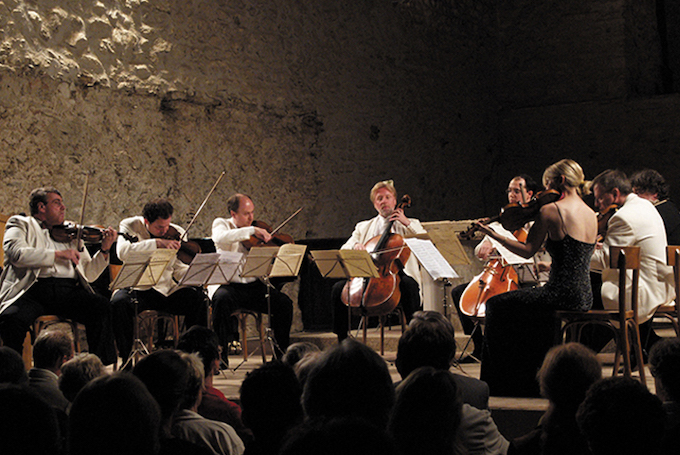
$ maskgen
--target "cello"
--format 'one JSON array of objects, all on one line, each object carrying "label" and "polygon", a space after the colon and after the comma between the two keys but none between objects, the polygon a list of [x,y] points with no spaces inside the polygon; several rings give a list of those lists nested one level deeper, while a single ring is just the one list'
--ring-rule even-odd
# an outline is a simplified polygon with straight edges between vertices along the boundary
[{"label": "cello", "polygon": [[[389,313],[394,310],[400,301],[401,297],[399,273],[410,257],[410,250],[401,235],[390,232],[394,221],[389,221],[381,235],[373,237],[366,244],[366,249],[370,254],[378,270],[379,278],[353,278],[346,283],[341,294],[341,299],[344,304],[351,307],[362,309],[363,314],[371,316]],[[397,208],[402,209],[410,207],[412,198],[405,194]]]}]

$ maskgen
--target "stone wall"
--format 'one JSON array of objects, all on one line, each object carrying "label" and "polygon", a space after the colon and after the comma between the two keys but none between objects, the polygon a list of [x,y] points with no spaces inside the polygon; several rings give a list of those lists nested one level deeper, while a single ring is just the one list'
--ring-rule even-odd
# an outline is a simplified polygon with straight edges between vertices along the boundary
[{"label": "stone wall", "polygon": [[121,218],[139,213],[144,202],[156,196],[170,196],[176,208],[175,221],[186,224],[222,170],[227,174],[198,219],[193,235],[209,235],[212,218],[225,214],[224,200],[235,191],[250,193],[257,205],[257,217],[275,225],[300,206],[306,208],[286,229],[297,238],[347,237],[356,221],[373,215],[367,192],[375,181],[392,177],[401,191],[410,193],[415,203],[410,214],[426,220],[460,218],[479,202],[475,189],[482,185],[484,162],[496,145],[496,104],[492,96],[493,72],[489,71],[495,48],[493,2],[456,2],[363,0],[349,3],[275,0],[230,1],[188,0],[1,0],[0,5],[0,142],[3,151],[0,160],[0,213],[26,211],[26,196],[33,187],[52,183],[64,191],[69,218],[78,219],[85,171],[92,173],[85,221],[116,225]]}]

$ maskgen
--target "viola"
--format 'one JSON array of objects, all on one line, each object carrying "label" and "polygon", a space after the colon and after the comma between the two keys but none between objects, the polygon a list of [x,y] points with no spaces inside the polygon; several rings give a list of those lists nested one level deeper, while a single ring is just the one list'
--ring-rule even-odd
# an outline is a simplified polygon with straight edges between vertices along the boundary
[{"label": "viola", "polygon": [[603,212],[598,212],[597,217],[598,228],[597,237],[597,242],[602,243],[606,235],[609,220],[616,212],[619,208],[619,204],[610,204]]},{"label": "viola", "polygon": [[[94,244],[101,243],[104,235],[105,229],[97,226],[83,226],[68,222],[62,224],[53,226],[50,229],[50,237],[57,242],[64,243],[69,243],[78,238],[78,232],[81,228],[81,238],[85,244]],[[138,241],[137,237],[123,233],[119,233],[119,235],[125,238],[130,242],[134,242]]]},{"label": "viola", "polygon": [[[341,300],[345,305],[362,309],[368,316],[384,314],[393,311],[401,299],[399,271],[404,267],[410,256],[410,250],[401,235],[390,232],[394,221],[390,221],[387,225],[381,236],[375,236],[366,243],[366,250],[370,252],[380,276],[376,278],[353,278],[346,283],[341,295]],[[411,206],[411,198],[405,194],[397,208],[403,209]]]},{"label": "viola", "polygon": [[293,218],[302,211],[303,207],[301,207],[280,224],[276,229],[272,229],[268,224],[262,221],[253,221],[251,225],[265,230],[272,235],[269,242],[265,242],[261,239],[253,235],[247,240],[241,242],[244,247],[249,250],[253,247],[264,246],[280,246],[289,243],[294,243],[293,238],[289,235],[277,232]]},{"label": "viola", "polygon": [[153,237],[169,240],[180,241],[180,247],[176,256],[185,264],[190,264],[195,256],[201,252],[201,246],[196,242],[188,240],[182,240],[181,235],[177,229],[172,226],[169,226],[167,232],[161,237]]}]

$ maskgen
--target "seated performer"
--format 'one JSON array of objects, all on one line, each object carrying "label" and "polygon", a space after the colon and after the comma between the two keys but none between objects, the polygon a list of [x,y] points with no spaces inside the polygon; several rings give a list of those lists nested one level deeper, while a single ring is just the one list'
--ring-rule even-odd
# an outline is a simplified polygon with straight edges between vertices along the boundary
[{"label": "seated performer", "polygon": [[103,231],[101,249],[92,258],[86,249],[79,251],[77,241],[57,242],[50,235],[50,228],[64,223],[65,206],[58,190],[51,187],[34,189],[30,195],[30,216],[13,216],[8,220],[5,231],[3,247],[5,256],[4,269],[0,279],[0,334],[5,344],[20,353],[27,330],[37,317],[46,314],[58,315],[85,324],[89,350],[98,355],[105,365],[112,364],[116,358],[111,322],[110,304],[105,297],[95,293],[88,283],[94,281],[106,269],[109,259],[109,251],[118,234],[111,226]]},{"label": "seated performer", "polygon": [[667,240],[668,245],[680,245],[680,211],[676,205],[669,198],[669,186],[663,176],[657,171],[649,169],[636,172],[630,178],[633,190],[639,197],[649,200],[655,207],[663,219],[666,232]]},{"label": "seated performer", "polygon": [[[394,222],[390,232],[404,236],[417,234],[426,232],[418,220],[406,217],[403,210],[397,207],[397,194],[394,183],[390,180],[376,183],[371,190],[370,199],[378,215],[372,219],[360,222],[356,225],[351,237],[340,249],[347,249],[366,250],[366,245],[372,238],[381,236],[389,222]],[[406,319],[410,321],[412,314],[421,307],[420,284],[421,279],[419,265],[417,260],[412,254],[399,273],[401,297],[399,304],[404,312]],[[333,332],[337,334],[339,343],[348,336],[348,308],[342,301],[342,294],[346,281],[343,280],[335,284],[332,289],[333,315]]]},{"label": "seated performer", "polygon": [[[137,299],[139,312],[146,310],[158,310],[185,316],[185,326],[206,325],[207,319],[208,298],[199,288],[185,287],[169,294],[171,290],[184,275],[189,267],[178,259],[174,258],[155,286],[119,289],[112,295],[114,329],[120,357],[125,361],[131,352],[135,319],[134,299]],[[120,221],[120,232],[139,238],[136,243],[120,237],[117,246],[118,257],[125,262],[131,252],[148,252],[163,248],[179,250],[181,241],[163,238],[171,227],[183,235],[183,229],[171,223],[173,212],[173,207],[170,202],[164,199],[157,199],[144,205],[142,216],[131,217]]]},{"label": "seated performer", "polygon": [[[243,269],[241,263],[238,275],[230,283],[220,286],[212,296],[214,311],[214,327],[220,339],[220,343],[225,351],[240,349],[237,319],[231,315],[239,308],[251,309],[266,314],[268,313],[267,286],[255,277],[242,277]],[[249,196],[237,193],[230,197],[226,203],[231,218],[215,218],[212,227],[212,238],[218,252],[227,251],[248,254],[248,247],[242,243],[254,236],[266,243],[271,239],[271,235],[264,229],[252,225],[255,207]],[[292,301],[287,295],[274,288],[270,288],[271,324],[275,338],[280,349],[284,352],[289,344],[293,310]]]},{"label": "seated performer", "polygon": [[[461,362],[477,361],[481,359],[483,339],[483,332],[479,329],[475,329],[475,325],[471,318],[461,311],[460,302],[461,297],[470,283],[464,283],[452,289],[452,297],[454,305],[458,312],[465,334],[471,335],[474,346],[472,354],[463,358]],[[530,286],[547,281],[550,258],[549,254],[540,249],[535,256],[535,263],[530,266],[523,264],[514,266],[518,279],[518,284],[522,287]],[[539,190],[538,184],[529,175],[521,174],[511,180],[506,191],[509,204],[517,204],[529,202]],[[497,252],[489,237],[485,236],[475,248],[474,253],[480,260],[485,262]],[[496,222],[491,225],[499,232],[503,233],[508,237],[516,235],[504,229],[500,223]],[[528,223],[525,227],[516,232],[521,236],[525,234],[533,223]]]}]

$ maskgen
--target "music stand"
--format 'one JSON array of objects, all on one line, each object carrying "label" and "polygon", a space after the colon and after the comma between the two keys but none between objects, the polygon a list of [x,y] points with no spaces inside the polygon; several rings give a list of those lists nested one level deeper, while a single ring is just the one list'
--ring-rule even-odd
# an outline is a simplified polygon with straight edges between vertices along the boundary
[{"label": "music stand", "polygon": [[120,369],[124,370],[130,363],[133,367],[142,356],[148,355],[149,351],[139,337],[138,310],[139,302],[136,293],[135,287],[156,285],[171,262],[176,256],[178,250],[164,249],[157,249],[153,251],[142,251],[129,253],[114,282],[109,286],[112,291],[119,289],[131,288],[131,299],[134,306],[135,320],[133,327],[133,347],[126,362]]},{"label": "music stand", "polygon": [[296,244],[285,244],[280,247],[254,247],[250,249],[243,268],[242,277],[255,277],[264,283],[267,289],[266,293],[268,320],[266,331],[266,341],[269,345],[274,359],[277,359],[282,352],[274,336],[271,321],[272,317],[271,308],[271,293],[274,287],[271,283],[270,278],[295,278],[299,273],[307,246]]},{"label": "music stand", "polygon": [[[379,272],[369,252],[365,250],[318,250],[309,252],[314,262],[317,266],[323,278],[343,278],[349,281],[355,278],[362,278],[366,279],[379,277]],[[348,329],[351,334],[351,315],[352,305],[348,305]],[[363,297],[362,299],[362,307],[363,309]]]}]

